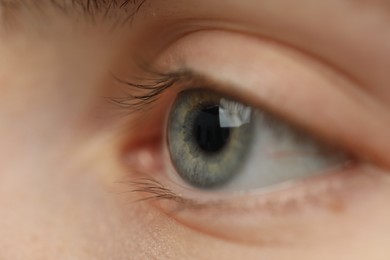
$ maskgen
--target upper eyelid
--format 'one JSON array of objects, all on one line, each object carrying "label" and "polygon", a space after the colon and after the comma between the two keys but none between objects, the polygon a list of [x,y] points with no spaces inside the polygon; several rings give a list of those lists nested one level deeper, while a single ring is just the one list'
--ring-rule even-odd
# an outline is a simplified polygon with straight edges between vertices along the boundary
[{"label": "upper eyelid", "polygon": [[[357,157],[382,167],[389,167],[383,140],[379,140],[378,131],[386,129],[387,121],[379,122],[371,114],[382,115],[381,107],[374,106],[366,107],[359,103],[361,95],[348,95],[350,91],[356,90],[351,82],[335,71],[305,53],[297,52],[289,46],[281,46],[270,41],[230,31],[210,30],[204,30],[187,34],[168,46],[152,57],[146,62],[136,63],[144,74],[138,75],[152,75],[151,79],[155,79],[173,72],[176,76],[189,71],[191,77],[177,77],[172,86],[183,85],[189,86],[197,80],[206,87],[213,87],[217,91],[225,95],[228,93],[240,101],[256,107],[265,109],[272,114],[276,115],[311,133],[331,143],[337,143],[346,150],[351,152]],[[197,63],[199,59],[201,63],[209,59],[209,55],[196,55],[188,54],[206,50],[214,46],[214,52],[208,53],[220,57],[221,51],[229,61],[226,65],[220,64],[216,67],[215,61],[209,61],[201,66]],[[246,49],[248,62],[240,63],[234,57],[232,61],[232,51],[225,53],[238,44],[247,44],[249,40],[249,45]],[[250,68],[248,75],[252,81],[243,82],[234,70],[237,66]],[[314,115],[315,109],[302,109],[313,103],[312,98],[319,100],[323,107],[320,112],[324,113],[325,119],[319,115]],[[268,54],[264,50],[269,50],[274,63],[268,64],[266,58],[256,59],[248,54],[254,52],[258,54],[260,47],[260,53]],[[292,86],[297,87],[296,95],[292,95],[288,103],[278,106],[277,101],[287,97]],[[138,85],[149,78],[135,78],[130,76],[130,83]],[[253,81],[260,81],[257,85],[266,85],[254,92],[250,89],[255,87]],[[228,40],[236,43],[220,48],[221,41],[225,42]],[[130,103],[136,101],[140,104],[147,104],[145,100],[132,98]],[[288,75],[284,74],[284,67],[292,62],[293,66],[288,67]],[[287,61],[285,65],[281,67],[277,64],[279,59]],[[325,101],[330,98],[334,105],[328,105]],[[261,75],[271,77],[266,83]],[[195,43],[200,39],[207,47]],[[368,142],[368,133],[375,138]],[[181,53],[186,48],[190,48],[190,52]],[[348,125],[346,119],[342,120],[343,116],[349,118]],[[169,65],[165,64],[166,60],[173,63]],[[368,126],[363,128],[358,126],[364,124]],[[179,50],[178,57],[176,51],[177,45]],[[307,91],[309,85],[313,90]],[[168,73],[162,73],[158,71],[168,71]],[[303,80],[307,77],[302,75],[308,75],[307,81]],[[291,81],[286,80],[287,75]],[[300,100],[304,97],[303,104]],[[310,99],[306,95],[310,93]],[[279,72],[280,76],[275,77]],[[221,74],[216,72],[221,70]],[[271,95],[270,99],[266,95]],[[122,105],[125,100],[121,100]]]},{"label": "upper eyelid", "polygon": [[[367,97],[343,75],[304,53],[298,52],[288,46],[280,46],[268,41],[231,32],[213,30],[193,33],[182,39],[158,58],[161,62],[166,58],[173,61],[172,66],[185,66],[193,68],[198,72],[207,74],[211,71],[213,80],[233,85],[234,94],[246,98],[240,92],[250,93],[248,98],[255,104],[268,106],[277,109],[275,101],[279,100],[284,110],[278,109],[281,114],[296,119],[296,123],[319,134],[330,141],[342,143],[351,151],[356,151],[361,157],[368,161],[384,167],[389,167],[387,147],[383,146],[383,141],[378,134],[383,132],[390,127],[390,121],[377,121],[373,115],[382,115],[381,118],[388,118],[383,108],[372,102],[367,104]],[[247,46],[244,50],[245,56],[240,58],[241,63],[237,61],[237,55],[232,55],[240,50],[233,46],[243,46]],[[316,101],[315,106],[324,106],[321,110],[307,109],[303,110],[303,106],[313,105],[313,97]],[[277,62],[287,62],[281,68]],[[290,94],[292,87],[296,90],[296,94]],[[326,118],[313,114],[317,111]],[[242,75],[244,69],[249,70],[245,76]],[[315,121],[315,124],[307,124],[309,120]],[[284,99],[289,102],[283,104]],[[329,99],[333,105],[328,104]],[[258,85],[264,85],[261,89]],[[343,119],[343,115],[349,120]],[[271,63],[267,59],[268,55]],[[223,44],[227,42],[231,44]],[[246,79],[249,75],[250,79]]]},{"label": "upper eyelid", "polygon": [[[146,70],[149,77],[138,78],[131,81],[121,79],[113,75],[114,81],[121,85],[125,86],[126,90],[128,94],[122,97],[113,97],[109,98],[109,101],[123,109],[126,109],[129,113],[141,111],[154,103],[170,88],[180,85],[181,87],[186,89],[195,87],[212,88],[221,84],[227,85],[226,83],[222,83],[211,81],[207,77],[194,72],[188,69],[183,69],[175,72],[167,73],[158,72],[150,68]],[[235,99],[248,105],[258,108],[275,117],[280,119],[293,128],[301,130],[305,132],[305,128],[296,123],[293,119],[280,115],[267,106],[263,106],[259,107],[258,104],[252,104],[245,101],[246,94],[241,94],[235,97],[236,92],[231,93],[221,92],[227,98]],[[232,87],[229,89],[237,89]]]}]

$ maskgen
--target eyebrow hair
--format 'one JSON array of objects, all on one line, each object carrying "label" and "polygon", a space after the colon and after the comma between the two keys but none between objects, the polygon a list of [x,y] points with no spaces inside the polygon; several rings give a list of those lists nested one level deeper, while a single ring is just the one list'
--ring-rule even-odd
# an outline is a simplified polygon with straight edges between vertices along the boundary
[{"label": "eyebrow hair", "polygon": [[0,0],[0,20],[1,24],[15,24],[15,20],[24,16],[46,16],[48,12],[56,11],[58,13],[71,17],[75,17],[83,19],[87,21],[110,20],[115,21],[115,23],[125,23],[132,20],[147,0]]}]

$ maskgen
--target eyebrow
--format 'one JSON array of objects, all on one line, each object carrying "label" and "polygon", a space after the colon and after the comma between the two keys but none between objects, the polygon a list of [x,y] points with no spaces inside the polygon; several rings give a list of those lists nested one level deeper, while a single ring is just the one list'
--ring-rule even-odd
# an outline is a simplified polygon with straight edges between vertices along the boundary
[{"label": "eyebrow", "polygon": [[59,14],[65,15],[69,17],[79,17],[87,21],[108,20],[116,20],[115,23],[124,23],[132,20],[142,7],[147,0],[0,0],[0,20],[2,24],[11,24],[14,20],[26,17],[26,16],[33,17],[35,15],[44,16],[49,12],[55,11]]}]

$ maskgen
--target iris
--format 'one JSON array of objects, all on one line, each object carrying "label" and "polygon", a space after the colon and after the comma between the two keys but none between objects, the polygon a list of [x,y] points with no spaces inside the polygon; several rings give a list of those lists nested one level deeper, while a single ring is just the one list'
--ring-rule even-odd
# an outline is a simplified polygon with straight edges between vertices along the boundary
[{"label": "iris", "polygon": [[168,125],[168,145],[172,161],[179,175],[189,184],[198,188],[206,189],[215,188],[223,185],[232,180],[241,167],[244,163],[251,146],[253,135],[252,110],[248,107],[237,102],[229,100],[213,92],[199,89],[197,90],[188,90],[179,94],[172,108]]}]

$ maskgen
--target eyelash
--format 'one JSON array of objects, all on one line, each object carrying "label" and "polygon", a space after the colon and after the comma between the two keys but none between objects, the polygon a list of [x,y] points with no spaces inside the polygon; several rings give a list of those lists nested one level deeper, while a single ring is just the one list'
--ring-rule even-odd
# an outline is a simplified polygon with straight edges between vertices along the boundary
[{"label": "eyelash", "polygon": [[[289,186],[281,187],[280,194],[278,188],[272,190],[263,194],[247,192],[234,195],[224,199],[214,199],[203,202],[183,197],[165,186],[154,178],[149,176],[145,177],[145,173],[137,173],[143,177],[130,180],[119,181],[119,183],[132,188],[122,193],[126,194],[131,193],[141,194],[141,198],[132,202],[140,203],[148,201],[155,203],[157,207],[161,207],[168,212],[166,213],[174,215],[184,211],[195,211],[197,212],[205,210],[214,212],[216,214],[236,213],[241,214],[248,211],[255,210],[272,216],[279,215],[283,216],[290,213],[299,212],[303,209],[307,209],[308,205],[326,209],[333,211],[337,211],[338,207],[342,207],[342,199],[348,192],[349,188],[354,188],[355,182],[352,181],[352,174],[348,171],[343,173],[342,180],[339,179],[340,176],[317,183],[318,180],[303,180],[298,187],[292,187],[292,192],[291,190],[285,194],[285,189],[289,189]],[[346,170],[351,169],[353,170],[356,165],[351,163],[345,166]],[[328,178],[320,176],[316,178]],[[245,198],[244,202],[241,198]],[[164,202],[168,204],[161,204]]]},{"label": "eyelash", "polygon": [[[109,102],[131,113],[142,111],[154,103],[169,89],[179,85],[184,85],[190,87],[195,83],[200,82],[204,82],[203,77],[195,74],[189,70],[183,70],[166,73],[158,72],[149,68],[142,71],[147,73],[148,77],[140,78],[135,78],[131,81],[122,79],[112,74],[114,82],[124,87],[126,96],[122,97],[114,97],[108,98]],[[201,210],[210,209],[214,210],[235,211],[249,209],[244,206],[236,204],[228,199],[224,198],[220,199],[213,199],[205,201],[198,201],[194,199],[186,198],[170,189],[154,178],[144,172],[138,173],[139,177],[135,179],[119,182],[131,187],[126,193],[130,192],[142,195],[138,202],[152,201],[153,202],[172,202],[175,204],[170,204],[170,212],[172,213],[184,210]],[[258,202],[256,207],[272,213],[283,211],[283,206],[289,211],[291,211],[291,205],[295,205],[294,209],[303,203],[307,204],[309,200],[312,202],[317,199],[316,204],[321,204],[320,200],[324,193],[332,193],[332,196],[339,192],[339,183],[330,181],[325,181],[322,188],[317,187],[312,190],[304,188],[300,190],[301,195],[290,198],[285,197],[270,199],[264,199],[264,201]],[[347,169],[356,167],[356,161],[352,158],[344,167]],[[235,198],[241,197],[239,193]],[[140,94],[129,94],[134,92]]]},{"label": "eyelash", "polygon": [[134,181],[125,182],[123,183],[128,184],[134,187],[130,192],[135,193],[143,194],[145,196],[142,198],[137,200],[137,202],[148,201],[155,201],[164,200],[171,201],[176,203],[178,207],[173,210],[175,211],[185,209],[203,209],[207,208],[211,206],[215,206],[222,205],[222,202],[217,201],[204,203],[200,203],[193,200],[185,198],[177,194],[170,189],[166,187],[161,183],[151,177],[141,177]]},{"label": "eyelash", "polygon": [[[192,73],[185,70],[177,72],[166,73],[162,73],[149,69],[142,68],[150,75],[146,78],[135,78],[134,81],[124,80],[112,73],[112,77],[115,83],[125,87],[126,96],[122,97],[111,97],[107,98],[108,102],[120,108],[126,110],[130,113],[138,112],[143,110],[148,106],[156,102],[166,90],[172,87],[180,82],[190,80],[192,77]],[[206,206],[205,204],[201,205],[190,199],[186,199],[169,189],[152,177],[140,177],[134,181],[120,181],[120,183],[133,187],[130,191],[132,193],[137,193],[145,195],[135,202],[153,201],[166,200],[175,202],[182,207],[189,208],[198,208]],[[143,94],[135,95],[130,93],[139,91],[144,93]],[[145,176],[145,172],[141,174]]]},{"label": "eyelash", "polygon": [[[132,112],[137,111],[143,110],[147,106],[153,103],[158,100],[161,95],[168,89],[177,84],[181,82],[186,82],[190,81],[194,74],[187,70],[177,71],[179,72],[164,73],[160,73],[152,70],[148,70],[149,77],[145,78],[133,79],[143,83],[138,83],[122,79],[112,74],[113,79],[116,83],[127,88],[123,90],[127,93],[125,97],[112,97],[108,98],[109,102],[119,107],[127,110]],[[142,93],[138,95],[130,94],[132,92],[136,92],[138,91]]]},{"label": "eyelash", "polygon": [[[184,70],[176,72],[166,73],[162,73],[149,69],[146,70],[150,76],[147,78],[140,78],[135,80],[143,83],[139,83],[122,79],[112,74],[114,81],[122,86],[126,87],[125,92],[128,94],[124,97],[112,97],[108,98],[108,101],[122,109],[125,109],[131,113],[143,110],[148,106],[157,101],[166,90],[181,82],[189,82],[195,78],[194,74],[188,70]],[[198,202],[192,199],[185,198],[166,187],[163,184],[152,177],[140,177],[134,181],[122,181],[119,182],[130,186],[133,188],[129,192],[143,194],[143,197],[136,202],[166,200],[176,202],[178,207],[174,211],[186,209],[203,209],[212,207],[214,208],[222,205],[223,201],[210,201],[206,203]],[[140,91],[145,93],[138,95],[129,94],[135,91]],[[145,172],[141,174],[145,176]]]}]

